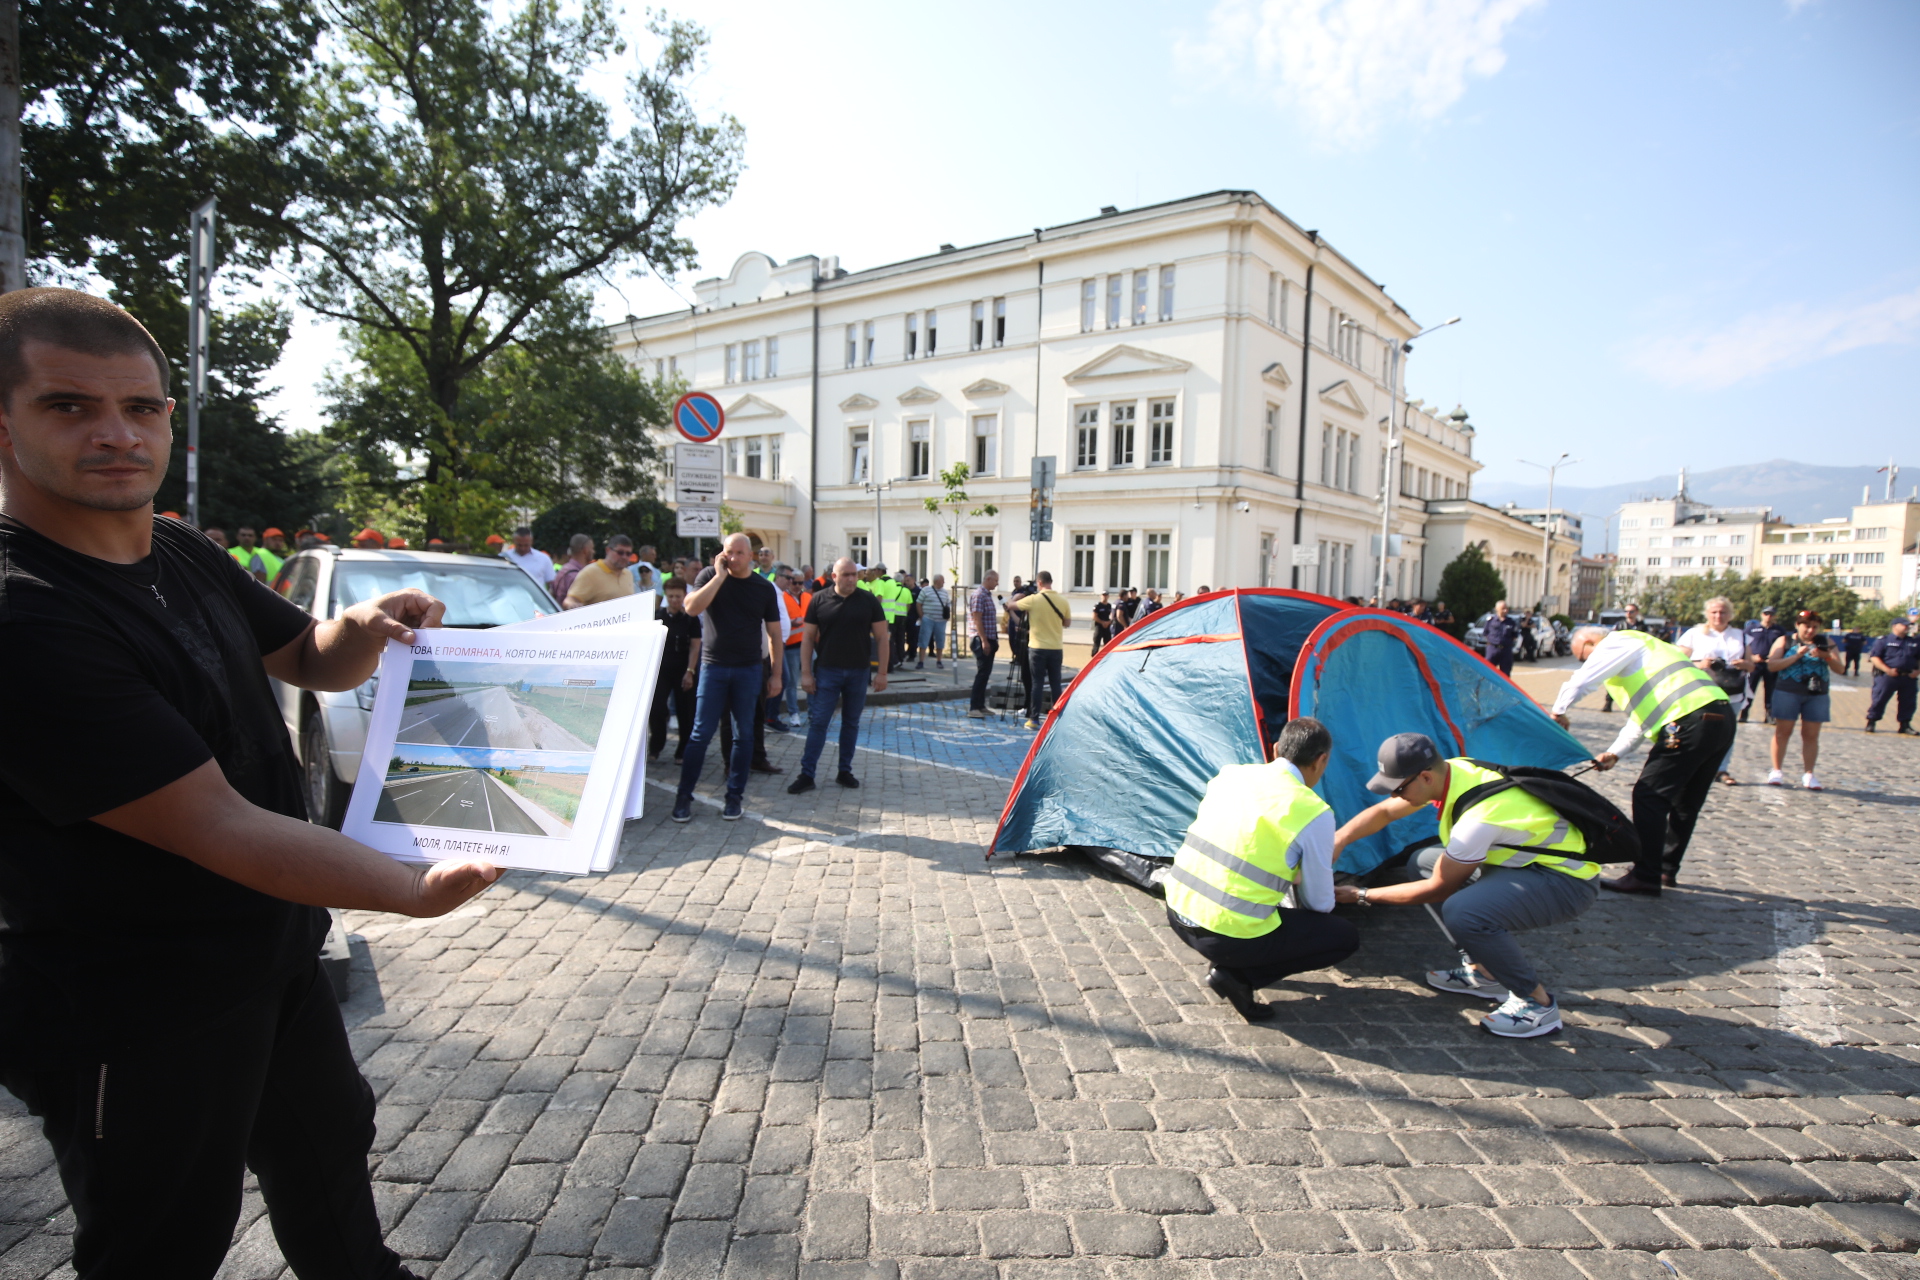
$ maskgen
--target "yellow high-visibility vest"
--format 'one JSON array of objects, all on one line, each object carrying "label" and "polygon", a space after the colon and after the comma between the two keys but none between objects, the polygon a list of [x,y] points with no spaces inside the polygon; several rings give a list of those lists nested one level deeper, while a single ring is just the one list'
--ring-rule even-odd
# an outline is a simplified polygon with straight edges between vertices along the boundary
[{"label": "yellow high-visibility vest", "polygon": [[1612,700],[1623,707],[1631,720],[1648,739],[1655,737],[1663,726],[1705,706],[1730,701],[1726,693],[1678,647],[1636,630],[1614,633],[1643,650],[1638,666],[1602,682]]},{"label": "yellow high-visibility vest", "polygon": [[[1486,862],[1492,866],[1543,865],[1583,880],[1598,876],[1599,865],[1578,856],[1587,852],[1583,834],[1544,801],[1515,786],[1493,794],[1469,807],[1463,814],[1517,834],[1513,844],[1496,843],[1487,851]],[[1449,841],[1454,824],[1452,812],[1455,801],[1474,786],[1502,780],[1502,775],[1462,758],[1449,759],[1450,777],[1447,794],[1442,801],[1438,837],[1444,843]]]},{"label": "yellow high-visibility vest", "polygon": [[1166,901],[1171,910],[1202,928],[1227,936],[1245,938],[1263,936],[1279,926],[1278,908],[1299,870],[1288,865],[1287,853],[1304,829],[1330,807],[1281,762],[1227,767],[1212,779],[1164,884]]}]

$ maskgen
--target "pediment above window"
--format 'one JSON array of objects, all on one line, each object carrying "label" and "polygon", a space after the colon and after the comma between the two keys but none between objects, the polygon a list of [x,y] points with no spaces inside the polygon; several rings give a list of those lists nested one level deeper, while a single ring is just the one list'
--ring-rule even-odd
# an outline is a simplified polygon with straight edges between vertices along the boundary
[{"label": "pediment above window", "polygon": [[1283,389],[1291,386],[1291,379],[1281,362],[1276,361],[1263,368],[1261,375],[1264,380],[1275,386]]},{"label": "pediment above window", "polygon": [[1127,345],[1118,345],[1066,375],[1064,381],[1071,383],[1144,375],[1163,375],[1185,373],[1191,366],[1189,361]]},{"label": "pediment above window", "polygon": [[933,403],[938,401],[940,397],[938,393],[924,386],[915,386],[897,397],[897,403],[904,405],[913,405]]},{"label": "pediment above window", "polygon": [[962,394],[968,398],[974,400],[996,397],[1006,394],[1011,388],[1006,384],[989,379],[981,379],[963,389]]},{"label": "pediment above window", "polygon": [[1367,404],[1360,396],[1349,380],[1343,379],[1321,389],[1319,395],[1322,400],[1339,408],[1358,414],[1365,414],[1368,410]]},{"label": "pediment above window", "polygon": [[856,393],[839,403],[839,408],[844,411],[851,412],[869,410],[878,407],[878,401],[861,393]]},{"label": "pediment above window", "polygon": [[729,421],[748,419],[778,417],[786,416],[785,411],[778,406],[749,393],[724,410]]}]

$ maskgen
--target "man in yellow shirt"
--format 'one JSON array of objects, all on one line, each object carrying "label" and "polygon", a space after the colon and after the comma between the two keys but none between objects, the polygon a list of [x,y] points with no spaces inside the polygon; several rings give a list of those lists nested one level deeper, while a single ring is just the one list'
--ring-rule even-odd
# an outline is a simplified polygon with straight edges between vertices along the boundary
[{"label": "man in yellow shirt", "polygon": [[1063,631],[1071,616],[1070,604],[1065,597],[1053,590],[1051,572],[1042,570],[1034,577],[1039,590],[1008,603],[1026,615],[1029,625],[1028,650],[1032,676],[1029,682],[1025,729],[1037,730],[1042,680],[1050,677],[1055,703],[1060,699],[1062,688]]},{"label": "man in yellow shirt", "polygon": [[604,557],[585,566],[575,577],[565,596],[564,608],[572,609],[624,597],[634,593],[633,576],[626,571],[635,559],[632,541],[626,535],[616,534],[608,539]]}]

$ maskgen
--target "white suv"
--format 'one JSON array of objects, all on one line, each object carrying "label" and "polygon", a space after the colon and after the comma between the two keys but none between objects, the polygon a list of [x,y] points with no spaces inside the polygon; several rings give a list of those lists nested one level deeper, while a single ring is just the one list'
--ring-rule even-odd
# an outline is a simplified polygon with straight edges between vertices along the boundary
[{"label": "white suv", "polygon": [[[488,628],[556,613],[560,607],[528,574],[504,559],[410,551],[345,550],[331,546],[299,552],[287,561],[273,584],[276,590],[317,619],[335,618],[344,608],[409,586],[423,590],[447,604],[445,627]],[[344,817],[363,749],[378,676],[351,691],[338,693],[313,692],[271,681],[303,771],[310,820],[337,829]]]}]

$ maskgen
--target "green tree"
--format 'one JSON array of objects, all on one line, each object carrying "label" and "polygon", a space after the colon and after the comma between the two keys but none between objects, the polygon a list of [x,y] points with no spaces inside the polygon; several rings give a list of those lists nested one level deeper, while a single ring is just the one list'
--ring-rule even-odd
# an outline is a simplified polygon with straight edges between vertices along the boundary
[{"label": "green tree", "polygon": [[1464,627],[1492,608],[1495,603],[1506,595],[1506,587],[1496,569],[1490,564],[1479,546],[1470,544],[1444,568],[1435,598],[1445,601],[1449,609]]},{"label": "green tree", "polygon": [[[366,447],[386,437],[393,471],[420,485],[427,530],[440,528],[454,499],[443,488],[485,483],[504,493],[520,460],[499,456],[496,435],[474,428],[495,387],[468,385],[518,350],[529,365],[510,377],[518,408],[529,407],[542,387],[564,393],[566,373],[545,367],[572,357],[605,365],[584,323],[586,289],[608,271],[638,262],[667,275],[694,262],[693,247],[676,232],[680,219],[730,194],[740,162],[741,130],[729,116],[703,122],[683,87],[702,59],[706,35],[695,25],[653,18],[660,53],[627,80],[634,127],[616,137],[607,104],[586,87],[588,73],[624,51],[604,0],[566,7],[555,0],[529,0],[500,16],[477,0],[336,0],[330,12],[342,55],[315,76],[315,102],[291,161],[305,185],[278,226],[300,255],[302,296],[317,312],[345,323],[403,412],[352,413],[367,476],[381,471]],[[579,452],[561,449],[547,459],[557,469],[591,465]],[[603,446],[607,467],[649,461]],[[559,393],[545,407],[548,422],[565,406]]]}]

